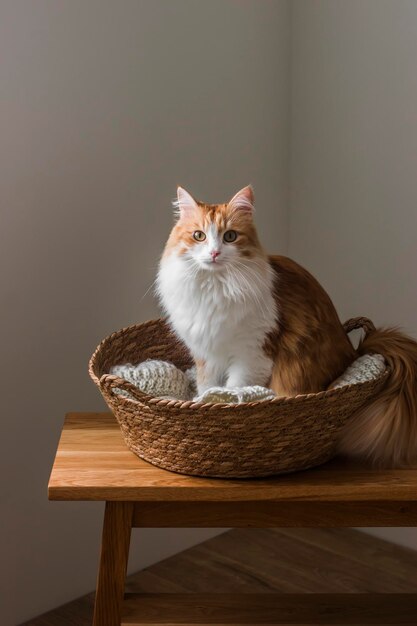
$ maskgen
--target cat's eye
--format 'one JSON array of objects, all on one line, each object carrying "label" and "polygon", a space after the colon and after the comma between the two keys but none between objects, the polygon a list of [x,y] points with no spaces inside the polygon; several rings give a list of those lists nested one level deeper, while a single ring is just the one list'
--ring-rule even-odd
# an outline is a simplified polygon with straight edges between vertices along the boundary
[{"label": "cat's eye", "polygon": [[237,238],[237,232],[233,230],[229,230],[225,232],[223,236],[223,240],[228,243],[230,243],[234,242]]},{"label": "cat's eye", "polygon": [[206,236],[204,232],[199,230],[195,230],[193,234],[193,237],[196,241],[201,242],[205,240],[206,238]]}]

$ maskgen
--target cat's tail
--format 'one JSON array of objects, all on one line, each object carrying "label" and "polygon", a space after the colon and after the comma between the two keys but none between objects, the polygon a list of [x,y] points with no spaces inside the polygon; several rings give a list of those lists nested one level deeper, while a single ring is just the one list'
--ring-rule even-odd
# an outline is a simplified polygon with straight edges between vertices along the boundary
[{"label": "cat's tail", "polygon": [[358,354],[375,353],[382,354],[391,370],[385,386],[375,399],[369,404],[359,410],[348,422],[344,428],[340,443],[340,452],[352,456],[365,458],[375,466],[384,467],[399,467],[417,463],[417,342],[395,328],[371,330],[358,346]]}]

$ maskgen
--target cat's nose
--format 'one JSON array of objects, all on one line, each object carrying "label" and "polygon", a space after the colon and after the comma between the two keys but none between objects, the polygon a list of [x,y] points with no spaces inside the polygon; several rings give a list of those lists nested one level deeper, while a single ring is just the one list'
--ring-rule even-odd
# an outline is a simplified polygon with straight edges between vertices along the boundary
[{"label": "cat's nose", "polygon": [[215,262],[217,257],[220,255],[220,251],[216,250],[215,250],[211,251],[211,253],[212,261]]}]

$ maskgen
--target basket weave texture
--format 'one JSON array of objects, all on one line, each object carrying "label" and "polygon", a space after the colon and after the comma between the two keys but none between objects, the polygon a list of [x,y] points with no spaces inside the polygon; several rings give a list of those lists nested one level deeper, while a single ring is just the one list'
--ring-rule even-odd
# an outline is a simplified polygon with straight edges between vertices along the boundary
[{"label": "basket weave texture", "polygon": [[[158,319],[126,328],[114,333],[102,341],[90,359],[89,372],[118,421],[127,446],[141,458],[159,467],[184,474],[227,478],[238,477],[261,477],[305,469],[324,463],[334,456],[339,431],[359,408],[376,396],[384,385],[389,374],[388,369],[374,380],[313,394],[238,404],[203,404],[190,401],[170,400],[152,397],[142,392],[129,382],[108,373],[113,365],[129,362],[135,364],[147,359],[160,359],[172,362],[183,370],[193,365],[188,349],[176,338],[164,320]],[[367,334],[375,329],[372,322],[366,318],[356,318],[344,323],[346,333],[356,328],[363,328]],[[115,393],[115,388],[126,390],[134,400]]]}]

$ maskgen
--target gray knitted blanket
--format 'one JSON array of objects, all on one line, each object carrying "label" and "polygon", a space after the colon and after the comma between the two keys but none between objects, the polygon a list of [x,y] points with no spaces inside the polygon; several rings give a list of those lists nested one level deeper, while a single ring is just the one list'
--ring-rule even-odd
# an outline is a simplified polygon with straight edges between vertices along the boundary
[{"label": "gray knitted blanket", "polygon": [[[238,403],[272,399],[277,395],[270,389],[259,386],[248,386],[237,388],[213,387],[198,396],[196,385],[196,371],[194,367],[184,372],[169,362],[158,360],[147,360],[141,363],[134,365],[127,363],[111,367],[110,373],[128,381],[146,394],[157,397],[208,403]],[[345,385],[361,383],[378,377],[386,368],[385,360],[380,354],[360,356],[347,369],[329,388],[338,388]],[[129,393],[119,389],[117,392],[129,398]]]}]

